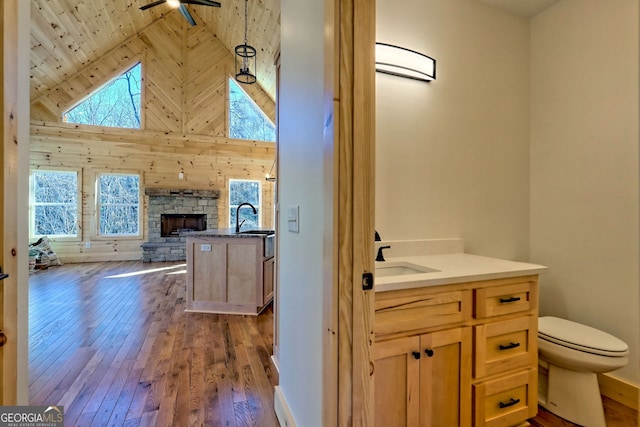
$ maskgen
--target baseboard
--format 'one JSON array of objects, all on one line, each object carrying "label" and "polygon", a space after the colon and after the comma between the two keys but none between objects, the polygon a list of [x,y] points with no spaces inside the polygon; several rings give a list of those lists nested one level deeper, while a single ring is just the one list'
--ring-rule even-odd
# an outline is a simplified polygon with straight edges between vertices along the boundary
[{"label": "baseboard", "polygon": [[640,390],[639,386],[613,376],[608,374],[598,374],[599,385],[601,394],[613,400],[633,409],[638,410],[640,401]]},{"label": "baseboard", "polygon": [[296,427],[296,424],[292,415],[289,409],[283,394],[280,387],[276,385],[274,395],[274,407],[279,423],[281,427]]}]

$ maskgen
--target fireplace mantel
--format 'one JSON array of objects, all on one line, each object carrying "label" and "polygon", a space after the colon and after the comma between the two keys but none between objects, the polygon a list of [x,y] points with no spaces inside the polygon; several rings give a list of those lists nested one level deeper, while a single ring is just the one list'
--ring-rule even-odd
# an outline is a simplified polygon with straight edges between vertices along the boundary
[{"label": "fireplace mantel", "polygon": [[187,197],[210,198],[214,198],[216,199],[220,197],[220,190],[208,190],[186,189],[176,189],[154,188],[145,188],[145,195],[150,196],[176,196]]}]

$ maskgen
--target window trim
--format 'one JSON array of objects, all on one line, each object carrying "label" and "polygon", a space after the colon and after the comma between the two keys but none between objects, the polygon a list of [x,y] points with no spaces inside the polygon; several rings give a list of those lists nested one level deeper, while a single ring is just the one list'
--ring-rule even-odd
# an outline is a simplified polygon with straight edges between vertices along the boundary
[{"label": "window trim", "polygon": [[229,178],[227,184],[227,200],[228,212],[227,210],[229,228],[235,228],[235,223],[232,224],[232,218],[231,213],[232,209],[236,209],[238,205],[231,205],[231,182],[254,182],[258,184],[258,206],[254,206],[258,212],[258,228],[262,227],[263,216],[262,214],[263,186],[261,181],[257,179],[249,179],[233,178]]},{"label": "window trim", "polygon": [[81,241],[83,232],[82,223],[83,214],[82,180],[82,168],[77,168],[54,167],[56,168],[31,168],[29,174],[29,236],[29,240],[34,240],[44,236],[39,234],[34,234],[35,228],[35,198],[33,174],[36,172],[63,173],[75,172],[76,176],[77,191],[76,198],[76,234],[72,236],[70,235],[46,235],[52,241],[66,241],[70,242]]},{"label": "window trim", "polygon": [[[143,197],[144,197],[143,178],[142,174],[139,172],[100,172],[96,173],[95,184],[95,240],[138,240],[144,237],[144,233],[143,212],[144,208]],[[101,220],[100,209],[101,205],[100,200],[100,183],[101,177],[107,175],[132,176],[137,176],[139,181],[138,194],[138,234],[101,234],[100,229]]]}]

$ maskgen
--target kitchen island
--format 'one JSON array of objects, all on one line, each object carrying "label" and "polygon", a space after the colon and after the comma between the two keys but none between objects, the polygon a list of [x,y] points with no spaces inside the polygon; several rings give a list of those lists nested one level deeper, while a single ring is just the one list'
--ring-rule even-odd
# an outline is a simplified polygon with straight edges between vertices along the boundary
[{"label": "kitchen island", "polygon": [[187,293],[186,310],[195,312],[224,313],[256,315],[273,299],[274,243],[274,231],[261,229],[246,230],[236,234],[234,229],[211,229],[203,231],[188,232],[183,234],[187,239],[186,245],[187,259]]}]

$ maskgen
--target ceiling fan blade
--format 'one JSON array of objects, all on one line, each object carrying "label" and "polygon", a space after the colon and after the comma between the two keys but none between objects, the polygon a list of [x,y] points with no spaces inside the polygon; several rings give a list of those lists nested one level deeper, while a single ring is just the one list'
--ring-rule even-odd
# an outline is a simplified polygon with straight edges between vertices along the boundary
[{"label": "ceiling fan blade", "polygon": [[182,3],[207,6],[217,7],[221,7],[221,3],[217,1],[209,0],[181,0],[181,4]]},{"label": "ceiling fan blade", "polygon": [[150,8],[161,4],[166,2],[166,0],[159,0],[148,4],[141,7],[140,6],[140,10],[145,10]]},{"label": "ceiling fan blade", "polygon": [[184,4],[180,4],[179,8],[178,9],[180,12],[189,23],[192,27],[196,25],[196,23]]}]

